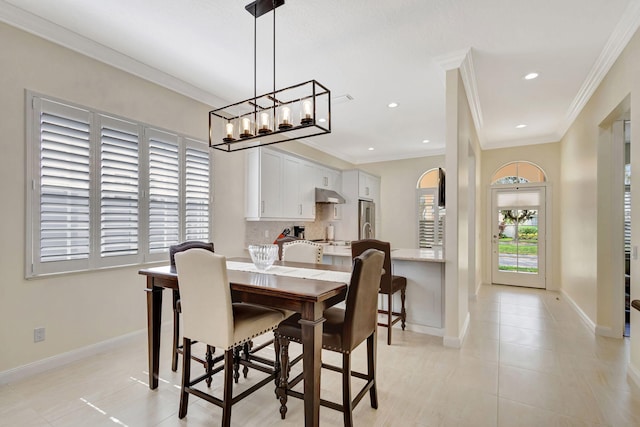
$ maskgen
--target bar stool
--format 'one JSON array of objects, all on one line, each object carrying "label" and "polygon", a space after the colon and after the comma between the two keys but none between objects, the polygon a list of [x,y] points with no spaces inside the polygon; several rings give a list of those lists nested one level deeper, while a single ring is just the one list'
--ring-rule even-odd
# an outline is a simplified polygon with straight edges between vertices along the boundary
[{"label": "bar stool", "polygon": [[[322,367],[342,374],[342,404],[320,399],[321,405],[343,412],[344,425],[349,427],[353,425],[352,410],[369,391],[371,407],[377,409],[378,405],[375,374],[376,370],[377,329],[377,291],[384,260],[384,253],[378,250],[370,249],[354,259],[352,274],[346,300],[346,309],[332,307],[324,311],[323,316],[326,320],[323,325],[322,349],[342,353],[342,368],[323,363]],[[288,395],[304,399],[304,394],[290,389],[303,379],[302,373],[289,382],[288,377],[290,369],[288,351],[289,341],[301,343],[302,335],[299,315],[294,315],[281,323],[274,333],[280,345],[282,364],[277,392],[280,398],[281,405],[280,412],[283,420],[287,411],[286,404]],[[365,339],[367,343],[367,374],[356,372],[351,370],[351,354]],[[351,376],[366,380],[365,384],[352,401],[351,395]]]},{"label": "bar stool", "polygon": [[[393,275],[391,270],[390,243],[374,239],[364,239],[351,242],[352,257],[356,257],[368,249],[376,249],[384,252],[385,256],[384,267],[384,273],[380,280],[380,286],[379,293],[387,296],[387,310],[379,309],[378,313],[387,315],[387,323],[378,322],[378,326],[388,327],[387,345],[391,345],[392,337],[392,326],[401,320],[402,330],[405,330],[406,322],[406,312],[405,305],[407,281],[406,277]],[[401,304],[401,312],[393,312],[393,295],[400,290]]]}]

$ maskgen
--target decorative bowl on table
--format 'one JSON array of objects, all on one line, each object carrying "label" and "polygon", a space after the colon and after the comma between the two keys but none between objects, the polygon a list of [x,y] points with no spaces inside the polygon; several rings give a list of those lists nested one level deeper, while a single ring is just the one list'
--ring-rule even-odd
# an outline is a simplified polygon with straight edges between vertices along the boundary
[{"label": "decorative bowl on table", "polygon": [[249,245],[248,249],[252,260],[257,269],[261,271],[266,271],[272,266],[274,262],[278,257],[278,245],[274,244],[262,244],[258,245]]}]

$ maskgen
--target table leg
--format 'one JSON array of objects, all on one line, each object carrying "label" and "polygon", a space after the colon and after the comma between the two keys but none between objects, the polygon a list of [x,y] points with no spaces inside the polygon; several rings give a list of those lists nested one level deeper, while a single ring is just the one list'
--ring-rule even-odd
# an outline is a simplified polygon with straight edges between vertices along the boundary
[{"label": "table leg", "polygon": [[158,387],[159,367],[160,338],[161,332],[162,293],[163,288],[154,286],[154,279],[148,275],[147,280],[147,307],[148,329],[148,348],[149,370],[149,385],[150,389],[155,389]]},{"label": "table leg", "polygon": [[321,365],[322,333],[323,323],[325,320],[322,316],[322,308],[313,306],[312,313],[303,313],[303,317],[300,321],[302,333],[303,353],[304,393],[304,402],[305,426],[310,427],[319,427],[320,393],[320,377]]}]

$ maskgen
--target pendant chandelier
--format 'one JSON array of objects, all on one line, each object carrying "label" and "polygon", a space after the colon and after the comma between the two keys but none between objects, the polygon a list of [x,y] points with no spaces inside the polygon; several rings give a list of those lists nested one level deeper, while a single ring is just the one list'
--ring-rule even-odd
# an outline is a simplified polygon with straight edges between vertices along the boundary
[{"label": "pendant chandelier", "polygon": [[[275,9],[284,4],[284,0],[256,0],[245,7],[254,17],[254,97],[209,112],[209,146],[222,151],[231,152],[331,133],[331,120],[330,91],[316,80],[312,80],[276,90],[275,55]],[[257,76],[256,72],[257,54],[257,18],[273,10],[273,91],[262,95],[257,96]]]}]

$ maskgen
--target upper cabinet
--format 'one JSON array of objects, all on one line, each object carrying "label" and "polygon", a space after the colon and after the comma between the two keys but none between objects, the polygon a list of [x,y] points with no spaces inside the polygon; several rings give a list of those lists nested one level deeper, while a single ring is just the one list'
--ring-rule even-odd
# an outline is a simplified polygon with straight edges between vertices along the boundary
[{"label": "upper cabinet", "polygon": [[247,178],[245,192],[245,218],[255,220],[265,218],[278,218],[283,216],[283,208],[282,204],[283,196],[282,178],[283,162],[283,157],[282,153],[270,150],[257,149],[247,152],[245,169]]},{"label": "upper cabinet", "polygon": [[315,176],[315,168],[313,164],[304,160],[284,154],[283,161],[282,186],[284,190],[283,201],[283,218],[298,219],[308,219],[313,220],[315,217],[315,187],[313,187]]},{"label": "upper cabinet", "polygon": [[[247,220],[314,220],[316,212],[315,197],[315,188],[320,187],[333,189],[340,184],[340,172],[280,151],[267,148],[257,148],[248,151],[246,158],[246,165],[245,216]],[[327,186],[322,186],[326,182]]]},{"label": "upper cabinet", "polygon": [[316,168],[316,187],[338,191],[341,186],[341,182],[340,178],[341,172],[333,169],[328,168],[323,166],[317,165]]},{"label": "upper cabinet", "polygon": [[370,200],[374,201],[378,201],[380,193],[380,178],[376,176],[370,175],[362,171],[358,171],[358,195],[360,199]]}]

